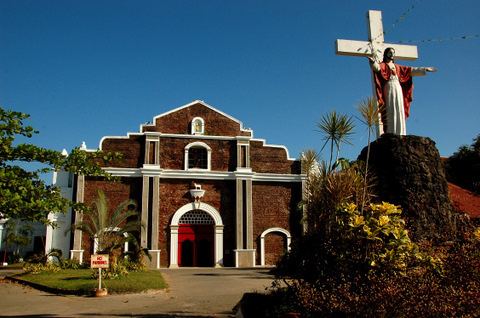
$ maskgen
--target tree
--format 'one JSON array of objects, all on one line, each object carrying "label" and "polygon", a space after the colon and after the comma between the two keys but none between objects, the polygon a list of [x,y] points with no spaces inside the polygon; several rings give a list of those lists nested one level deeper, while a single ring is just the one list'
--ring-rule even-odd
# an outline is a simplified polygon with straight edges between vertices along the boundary
[{"label": "tree", "polygon": [[[83,205],[74,203],[62,197],[58,188],[46,184],[41,178],[41,174],[50,172],[54,169],[62,169],[78,174],[100,176],[111,178],[109,174],[102,170],[101,166],[111,161],[119,158],[119,154],[113,153],[105,153],[101,151],[91,152],[86,152],[76,148],[71,151],[70,155],[66,157],[58,151],[48,149],[31,144],[18,142],[17,138],[27,139],[38,133],[34,128],[25,124],[24,120],[29,118],[28,114],[4,109],[0,106],[0,209],[1,213],[0,218],[11,218],[28,221],[38,221],[48,224],[48,213],[53,212],[65,212],[69,206],[78,209],[82,209]],[[29,170],[25,167],[32,163],[42,164],[45,168]]]},{"label": "tree", "polygon": [[470,146],[462,145],[452,156],[447,159],[446,164],[447,179],[451,182],[455,183],[463,187],[479,194],[480,194],[480,134],[475,139],[474,137],[473,142]]},{"label": "tree", "polygon": [[6,222],[6,233],[4,241],[5,246],[4,247],[3,263],[7,263],[6,262],[7,251],[9,246],[14,246],[13,254],[13,258],[19,257],[20,247],[26,246],[26,245],[30,244],[31,240],[32,229],[31,225],[27,224],[20,225],[14,220],[11,219]]},{"label": "tree", "polygon": [[[121,203],[110,213],[108,204],[104,191],[98,190],[98,197],[94,200],[92,208],[86,209],[83,214],[83,219],[72,226],[73,229],[80,230],[88,235],[92,241],[96,244],[96,250],[100,253],[106,253],[113,255],[114,251],[122,246],[127,241],[136,243],[135,237],[131,232],[138,232],[143,224],[138,218],[138,214],[135,201],[131,200],[126,200]],[[114,264],[115,260],[110,263]]]},{"label": "tree", "polygon": [[379,111],[376,105],[374,98],[370,97],[361,101],[358,107],[358,109],[361,115],[362,119],[359,119],[368,127],[368,134],[367,153],[365,165],[364,184],[364,190],[362,196],[361,212],[363,213],[363,209],[365,205],[368,175],[368,167],[370,155],[370,151],[371,147],[370,145],[371,137],[374,127],[379,124]]},{"label": "tree", "polygon": [[[323,116],[317,126],[324,135],[325,142],[321,150],[322,151],[326,145],[330,142],[330,157],[329,161],[328,170],[332,170],[335,166],[331,162],[337,162],[339,155],[340,145],[343,143],[350,143],[349,138],[353,132],[354,125],[351,117],[347,117],[346,115],[339,115],[334,111],[324,116]],[[334,148],[336,150],[335,161],[333,158]]]}]

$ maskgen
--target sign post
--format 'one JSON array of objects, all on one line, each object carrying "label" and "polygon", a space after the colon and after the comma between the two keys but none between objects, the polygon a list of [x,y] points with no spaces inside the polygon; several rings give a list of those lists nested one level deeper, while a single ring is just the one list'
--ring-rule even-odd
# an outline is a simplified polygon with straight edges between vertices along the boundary
[{"label": "sign post", "polygon": [[98,268],[99,270],[99,280],[98,291],[102,290],[101,284],[102,278],[102,268],[104,268],[108,269],[109,265],[109,255],[107,254],[93,254],[95,255],[91,255],[91,268]]}]

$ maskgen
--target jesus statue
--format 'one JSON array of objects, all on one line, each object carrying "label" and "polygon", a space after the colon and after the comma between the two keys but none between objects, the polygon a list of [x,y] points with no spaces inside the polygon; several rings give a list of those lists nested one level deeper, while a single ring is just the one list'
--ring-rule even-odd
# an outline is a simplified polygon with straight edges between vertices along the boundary
[{"label": "jesus statue", "polygon": [[373,57],[369,57],[371,67],[374,74],[374,82],[378,105],[383,125],[384,133],[392,133],[398,135],[406,135],[406,119],[409,115],[410,105],[412,98],[413,87],[412,76],[421,76],[426,75],[426,72],[436,72],[436,68],[432,67],[411,67],[399,65],[394,63],[395,52],[394,48],[389,47],[385,49],[382,62],[378,63]]}]

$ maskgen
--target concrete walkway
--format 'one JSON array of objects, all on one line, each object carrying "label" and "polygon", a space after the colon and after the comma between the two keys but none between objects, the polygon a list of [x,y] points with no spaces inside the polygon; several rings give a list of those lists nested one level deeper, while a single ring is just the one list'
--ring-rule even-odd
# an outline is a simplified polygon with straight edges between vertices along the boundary
[{"label": "concrete walkway", "polygon": [[4,281],[0,281],[0,317],[83,317],[87,316],[122,317],[233,317],[232,309],[239,301],[245,292],[257,291],[262,292],[271,284],[273,277],[268,273],[268,269],[244,269],[224,268],[220,269],[206,268],[183,268],[174,270],[164,269],[160,270],[170,287],[165,291],[138,294],[118,295],[112,295],[102,298],[54,295],[16,284]]}]

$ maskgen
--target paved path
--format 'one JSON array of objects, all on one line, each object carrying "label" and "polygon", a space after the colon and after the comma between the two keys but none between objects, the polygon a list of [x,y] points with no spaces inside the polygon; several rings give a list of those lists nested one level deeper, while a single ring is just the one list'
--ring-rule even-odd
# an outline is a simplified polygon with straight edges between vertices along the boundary
[{"label": "paved path", "polygon": [[168,290],[151,293],[120,295],[111,295],[104,298],[69,296],[57,296],[13,283],[0,282],[0,317],[10,316],[17,317],[84,317],[91,316],[114,317],[130,316],[139,317],[231,317],[233,314],[232,310],[245,292],[256,291],[262,292],[271,285],[272,277],[266,269],[243,269],[225,268],[219,269],[207,268],[201,269],[197,268],[185,269],[165,269],[161,270],[169,286]]}]

